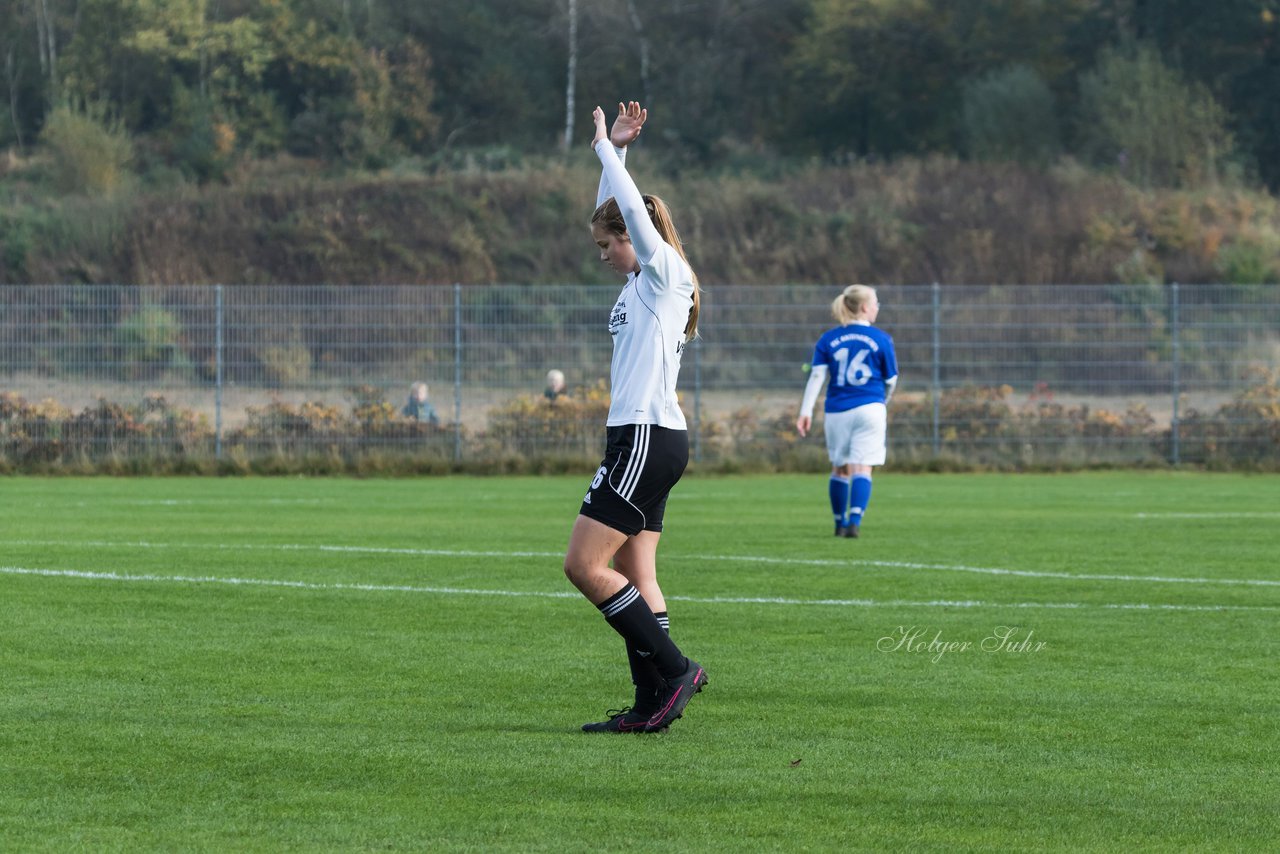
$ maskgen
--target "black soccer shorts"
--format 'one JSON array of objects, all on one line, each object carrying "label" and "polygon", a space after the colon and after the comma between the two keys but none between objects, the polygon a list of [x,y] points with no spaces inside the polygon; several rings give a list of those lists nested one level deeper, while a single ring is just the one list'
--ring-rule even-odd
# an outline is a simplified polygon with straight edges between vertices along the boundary
[{"label": "black soccer shorts", "polygon": [[688,463],[689,449],[687,431],[644,424],[607,427],[606,453],[593,479],[581,506],[580,513],[630,536],[645,530],[658,532],[662,530],[666,500],[671,489],[681,477]]}]

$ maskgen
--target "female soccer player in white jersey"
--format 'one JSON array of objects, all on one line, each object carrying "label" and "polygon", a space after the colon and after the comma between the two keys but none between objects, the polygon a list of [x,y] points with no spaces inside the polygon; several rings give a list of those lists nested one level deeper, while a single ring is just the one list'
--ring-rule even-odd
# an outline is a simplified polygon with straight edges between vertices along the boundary
[{"label": "female soccer player in white jersey", "polygon": [[873,326],[880,307],[875,289],[857,284],[848,286],[831,304],[832,315],[840,325],[823,333],[816,345],[796,427],[802,438],[811,428],[813,410],[824,382],[829,379],[825,401],[824,430],[832,470],[829,492],[837,537],[856,538],[871,495],[872,467],[884,464],[886,457],[887,404],[896,386],[898,371],[891,335]]},{"label": "female soccer player in white jersey", "polygon": [[624,166],[626,147],[639,135],[648,112],[635,102],[621,105],[610,134],[602,108],[595,108],[593,148],[603,168],[591,230],[603,262],[628,278],[609,315],[608,328],[613,340],[611,395],[605,455],[583,501],[572,531],[564,565],[566,575],[624,639],[636,693],[632,706],[607,713],[607,721],[582,725],[587,732],[658,732],[680,716],[689,700],[707,681],[702,667],[684,655],[669,637],[665,601],[656,577],[656,555],[668,493],[684,472],[688,459],[687,426],[676,396],[676,382],[685,345],[695,337],[700,291],[665,203],[655,196],[642,196]]}]

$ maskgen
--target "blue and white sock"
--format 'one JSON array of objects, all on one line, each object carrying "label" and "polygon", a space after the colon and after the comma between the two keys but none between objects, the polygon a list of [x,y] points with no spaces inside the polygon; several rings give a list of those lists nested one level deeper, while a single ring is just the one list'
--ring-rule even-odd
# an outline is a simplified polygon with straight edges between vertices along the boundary
[{"label": "blue and white sock", "polygon": [[872,488],[872,480],[870,476],[860,474],[853,477],[851,483],[851,489],[850,508],[848,525],[860,525],[870,500]]},{"label": "blue and white sock", "polygon": [[835,523],[842,527],[849,525],[847,520],[850,503],[850,480],[832,475],[829,482],[829,495]]}]

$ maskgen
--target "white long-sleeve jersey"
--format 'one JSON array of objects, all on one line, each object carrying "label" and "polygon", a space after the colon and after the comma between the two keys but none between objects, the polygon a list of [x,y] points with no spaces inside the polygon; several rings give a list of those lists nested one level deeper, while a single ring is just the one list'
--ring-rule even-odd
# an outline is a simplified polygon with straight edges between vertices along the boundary
[{"label": "white long-sleeve jersey", "polygon": [[687,423],[678,402],[676,388],[685,342],[685,329],[693,302],[693,272],[674,247],[664,241],[650,220],[639,191],[624,167],[625,149],[616,149],[605,139],[594,146],[603,168],[596,206],[612,196],[617,200],[641,269],[630,275],[609,316],[609,331],[614,340],[611,368],[611,405],[606,425],[652,424],[671,429],[687,430]]}]

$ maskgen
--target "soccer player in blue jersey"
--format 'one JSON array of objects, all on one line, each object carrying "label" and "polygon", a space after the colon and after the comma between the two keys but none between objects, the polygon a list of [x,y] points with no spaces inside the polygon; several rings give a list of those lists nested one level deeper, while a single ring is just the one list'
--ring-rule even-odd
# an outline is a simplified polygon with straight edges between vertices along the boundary
[{"label": "soccer player in blue jersey", "polygon": [[876,291],[867,285],[849,285],[831,304],[832,315],[840,325],[823,333],[816,345],[796,427],[802,438],[812,426],[812,413],[824,382],[828,382],[824,413],[824,431],[832,472],[828,486],[837,537],[857,538],[872,492],[872,467],[884,464],[886,457],[887,406],[896,385],[898,372],[892,336],[874,326],[880,308]]},{"label": "soccer player in blue jersey", "polygon": [[603,167],[591,229],[601,260],[627,280],[609,315],[608,329],[613,339],[610,410],[606,422],[606,452],[582,503],[570,537],[564,565],[566,576],[624,639],[635,692],[633,705],[606,714],[607,720],[582,725],[584,732],[638,733],[661,731],[682,714],[689,700],[707,681],[703,668],[683,654],[670,637],[665,600],[656,578],[656,550],[661,533],[667,497],[688,463],[687,425],[675,392],[683,351],[696,335],[700,302],[699,287],[665,203],[655,196],[642,196],[624,166],[626,147],[638,136],[648,114],[638,103],[621,104],[610,133],[602,109],[594,110],[595,135],[592,146]]}]

